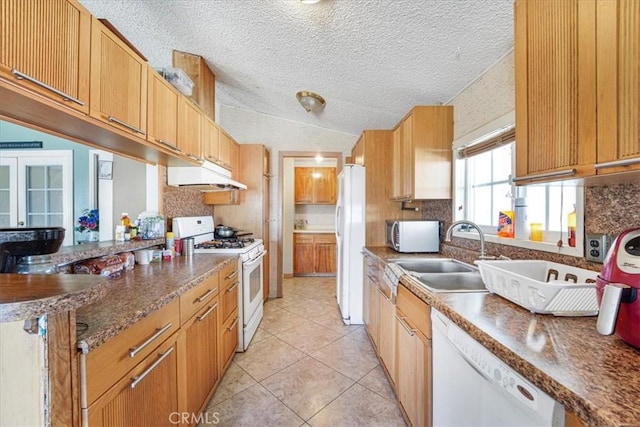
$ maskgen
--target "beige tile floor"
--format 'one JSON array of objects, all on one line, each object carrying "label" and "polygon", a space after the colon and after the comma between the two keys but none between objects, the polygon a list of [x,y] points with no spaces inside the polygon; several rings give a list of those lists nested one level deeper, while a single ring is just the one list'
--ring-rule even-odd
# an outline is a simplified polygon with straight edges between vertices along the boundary
[{"label": "beige tile floor", "polygon": [[362,426],[405,426],[393,392],[381,367],[363,327],[343,325],[335,297],[335,278],[293,278],[283,281],[283,298],[270,300],[264,306],[265,314],[258,331],[246,352],[237,354],[208,405],[204,419],[221,426],[339,426],[351,427]]}]

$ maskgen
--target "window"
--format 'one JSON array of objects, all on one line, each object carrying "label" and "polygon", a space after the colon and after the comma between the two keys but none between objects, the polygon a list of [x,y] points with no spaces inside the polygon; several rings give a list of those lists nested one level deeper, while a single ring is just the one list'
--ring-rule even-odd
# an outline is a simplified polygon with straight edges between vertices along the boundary
[{"label": "window", "polygon": [[[511,180],[515,166],[515,128],[511,125],[489,133],[461,147],[460,143],[454,144],[455,170],[454,220],[466,219],[474,222],[481,227],[488,241],[540,250],[550,251],[582,256],[582,223],[583,195],[582,188],[563,182],[558,182],[515,187]],[[497,228],[500,211],[515,211],[515,203],[516,197],[525,202],[526,207],[518,210],[527,212],[521,228],[514,239],[497,237]],[[568,247],[568,215],[575,210],[577,219],[575,247]],[[540,223],[543,231],[543,242],[530,241],[529,228],[531,223]],[[472,229],[468,235],[462,227],[455,235],[462,237],[478,238]],[[517,224],[521,218],[514,218],[514,229]],[[558,240],[562,240],[562,248],[558,249]]]}]

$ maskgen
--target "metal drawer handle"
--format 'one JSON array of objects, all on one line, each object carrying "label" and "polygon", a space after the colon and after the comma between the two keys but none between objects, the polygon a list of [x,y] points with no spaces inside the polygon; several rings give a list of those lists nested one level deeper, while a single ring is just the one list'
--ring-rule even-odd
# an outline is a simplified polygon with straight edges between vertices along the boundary
[{"label": "metal drawer handle", "polygon": [[110,122],[118,124],[133,131],[137,133],[144,134],[144,131],[140,130],[140,129],[121,120],[112,116],[108,116],[107,120]]},{"label": "metal drawer handle", "polygon": [[512,179],[513,183],[523,181],[533,180],[545,178],[565,176],[572,176],[576,174],[576,169],[567,169],[569,170],[564,170],[537,174],[529,175],[522,177],[517,177]]},{"label": "metal drawer handle", "polygon": [[156,138],[156,141],[160,144],[169,148],[174,151],[179,152],[181,151],[177,146],[170,143],[164,140]]},{"label": "metal drawer handle", "polygon": [[625,159],[613,161],[602,163],[598,163],[594,165],[594,166],[596,170],[614,167],[634,165],[635,164],[640,163],[640,158],[632,158],[630,159]]},{"label": "metal drawer handle", "polygon": [[236,325],[238,323],[239,317],[236,317],[234,321],[227,329],[227,331],[229,331],[230,332]]},{"label": "metal drawer handle", "polygon": [[186,155],[191,158],[201,163],[205,161],[204,160],[202,157],[198,156],[195,155],[191,153],[187,153]]},{"label": "metal drawer handle", "polygon": [[82,101],[67,94],[43,82],[32,77],[13,68],[10,72],[15,75],[18,80],[23,79],[33,83],[55,94],[60,96],[65,101],[70,101],[82,106],[86,105]]},{"label": "metal drawer handle", "polygon": [[239,285],[239,281],[238,281],[236,282],[235,283],[235,284],[226,290],[227,293],[231,292],[234,289]]},{"label": "metal drawer handle", "polygon": [[216,303],[207,310],[207,311],[197,318],[198,321],[202,321],[207,317],[218,307],[218,303]]},{"label": "metal drawer handle", "polygon": [[395,317],[399,322],[401,325],[407,332],[410,336],[414,336],[414,334],[415,330],[410,328],[406,323],[404,319],[406,319],[404,317],[400,317],[396,315],[395,316]]},{"label": "metal drawer handle", "polygon": [[138,353],[152,342],[165,332],[172,327],[172,323],[168,323],[168,324],[161,328],[157,328],[155,333],[140,345],[136,347],[132,347],[130,350],[129,355],[131,358],[135,357]]},{"label": "metal drawer handle", "polygon": [[217,286],[216,288],[210,290],[203,295],[199,297],[198,297],[196,301],[200,303],[207,299],[207,298],[218,290]]},{"label": "metal drawer handle", "polygon": [[174,347],[172,347],[165,352],[166,353],[161,354],[159,358],[148,368],[144,372],[138,376],[131,378],[130,388],[134,388],[148,375],[174,351]]},{"label": "metal drawer handle", "polygon": [[225,281],[226,280],[236,277],[238,273],[238,270],[235,270],[234,272],[229,275],[225,277]]}]

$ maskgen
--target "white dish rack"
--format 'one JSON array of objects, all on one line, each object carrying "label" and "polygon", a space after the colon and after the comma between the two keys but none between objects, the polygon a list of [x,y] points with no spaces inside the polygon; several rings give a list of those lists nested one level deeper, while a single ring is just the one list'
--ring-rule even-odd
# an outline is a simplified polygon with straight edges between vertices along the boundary
[{"label": "white dish rack", "polygon": [[479,260],[475,262],[478,266],[485,286],[490,292],[495,293],[535,313],[548,314],[559,316],[594,316],[598,314],[598,306],[595,281],[598,273],[593,271],[541,260]]}]

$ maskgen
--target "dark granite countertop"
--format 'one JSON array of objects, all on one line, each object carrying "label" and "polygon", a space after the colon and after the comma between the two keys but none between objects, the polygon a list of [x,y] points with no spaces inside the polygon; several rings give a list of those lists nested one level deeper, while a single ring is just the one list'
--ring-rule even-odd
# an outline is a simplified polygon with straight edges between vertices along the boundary
[{"label": "dark granite countertop", "polygon": [[85,243],[78,245],[61,247],[59,251],[51,255],[52,261],[61,266],[83,260],[93,258],[116,254],[165,244],[165,238],[146,240],[133,240],[122,242],[110,241],[106,241],[91,243]]},{"label": "dark granite countertop", "polygon": [[[400,282],[424,301],[443,313],[498,357],[582,419],[587,426],[640,426],[640,408],[636,403],[640,395],[640,351],[628,346],[615,336],[601,336],[596,330],[596,317],[558,317],[550,315],[534,314],[494,294],[482,293],[431,293],[409,276],[405,275]],[[400,254],[388,248],[378,247],[367,247],[364,252],[376,257],[385,263],[392,258],[440,256],[437,254]]]},{"label": "dark granite countertop", "polygon": [[237,256],[231,255],[195,254],[190,258],[179,256],[167,261],[145,265],[136,265],[134,270],[123,273],[121,277],[107,281],[105,297],[77,310],[78,347],[84,352],[92,350],[118,334],[149,314],[165,305],[214,274],[230,262],[236,262]]},{"label": "dark granite countertop", "polygon": [[0,322],[15,321],[36,318],[46,314],[53,314],[72,310],[100,299],[106,292],[106,285],[107,279],[99,276],[54,274],[50,275],[42,274],[0,274]]}]

